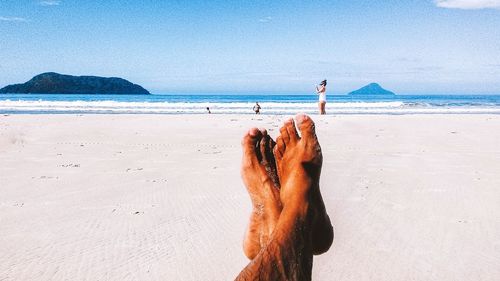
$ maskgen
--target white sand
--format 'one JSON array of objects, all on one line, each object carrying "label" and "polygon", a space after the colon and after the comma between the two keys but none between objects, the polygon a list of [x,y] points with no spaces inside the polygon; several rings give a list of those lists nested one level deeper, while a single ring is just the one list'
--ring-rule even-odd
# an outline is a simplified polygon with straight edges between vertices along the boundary
[{"label": "white sand", "polygon": [[[239,175],[241,135],[252,126],[269,128],[274,138],[284,117],[244,115],[0,115],[0,280],[232,280],[247,263],[240,246],[251,205]],[[314,116],[324,155],[324,163],[321,183],[324,199],[335,228],[335,240],[331,251],[314,259],[313,280],[500,280],[500,115],[435,115],[377,116],[363,115],[358,116]]]}]

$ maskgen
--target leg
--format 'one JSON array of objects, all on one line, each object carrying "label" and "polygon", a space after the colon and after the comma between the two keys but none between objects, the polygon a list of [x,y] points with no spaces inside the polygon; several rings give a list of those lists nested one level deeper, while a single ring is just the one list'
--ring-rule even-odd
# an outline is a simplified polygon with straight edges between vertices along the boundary
[{"label": "leg", "polygon": [[328,250],[333,242],[333,228],[321,195],[319,185],[322,163],[322,155],[320,146],[315,133],[315,129],[313,121],[307,115],[296,115],[297,125],[301,133],[300,138],[297,132],[293,119],[288,120],[280,130],[280,135],[277,139],[277,144],[274,149],[274,154],[276,158],[278,173],[282,187],[280,195],[282,199],[286,190],[282,188],[290,182],[296,183],[300,180],[302,185],[311,185],[310,199],[311,201],[313,214],[312,229],[313,253],[316,255],[322,254]]},{"label": "leg", "polygon": [[[245,255],[252,260],[267,243],[277,221],[282,207],[279,198],[279,186],[278,177],[274,163],[274,157],[272,150],[275,145],[274,141],[268,136],[266,130],[251,129],[244,138],[242,143],[244,152],[243,157],[243,163],[241,172],[243,180],[251,197],[253,205],[253,211],[250,217],[250,221],[244,238],[243,247]],[[317,216],[316,222],[313,226],[313,253],[317,255],[321,254],[327,251],[331,245],[333,240],[333,229],[324,204],[319,188],[319,176],[317,192],[313,192],[311,197],[315,207]],[[287,135],[298,136],[292,119],[281,128],[281,136]],[[314,132],[314,125],[308,117],[302,116],[303,118],[307,118],[309,123],[303,129],[313,131],[309,135],[317,142]],[[281,145],[285,148],[285,142]],[[321,157],[320,151],[318,156]],[[277,160],[281,159],[280,155]],[[291,146],[290,142],[287,146]]]},{"label": "leg", "polygon": [[[298,115],[297,120],[302,133],[302,138],[298,137],[295,130],[289,130],[289,124],[293,125],[293,121],[288,121],[281,130],[281,135],[278,139],[278,144],[274,150],[281,183],[280,198],[283,208],[275,228],[268,243],[239,275],[235,280],[310,280],[311,276],[313,256],[314,225],[320,221],[318,214],[323,210],[315,206],[319,190],[319,178],[321,170],[322,160],[321,150],[314,132],[314,124],[306,115]],[[333,240],[333,231],[330,232]]]},{"label": "leg", "polygon": [[[269,242],[249,264],[241,271],[235,280],[311,280],[313,256],[311,247],[310,224],[310,220],[308,212],[308,202],[306,197],[301,197],[286,203],[284,203],[284,207],[275,230]],[[295,189],[293,185],[289,188]]]},{"label": "leg", "polygon": [[276,169],[274,156],[272,152],[275,142],[267,135],[267,131],[254,128],[248,131],[242,140],[243,158],[241,172],[242,178],[252,201],[253,210],[250,216],[250,221],[243,242],[243,249],[245,254],[249,259],[253,259],[268,242],[270,235],[274,229],[282,208],[279,196],[279,183]]},{"label": "leg", "polygon": [[325,111],[326,103],[327,102],[323,101],[321,102],[320,103],[320,114],[322,115],[326,114],[326,109]]}]

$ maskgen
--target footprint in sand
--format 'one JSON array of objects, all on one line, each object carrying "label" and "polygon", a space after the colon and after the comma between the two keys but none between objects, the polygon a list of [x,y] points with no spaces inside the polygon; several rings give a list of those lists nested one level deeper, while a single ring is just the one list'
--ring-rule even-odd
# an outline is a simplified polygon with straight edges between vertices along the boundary
[{"label": "footprint in sand", "polygon": [[79,168],[80,166],[80,164],[75,164],[71,163],[69,164],[62,164],[61,167],[66,167],[64,168],[69,167]]},{"label": "footprint in sand", "polygon": [[139,168],[131,169],[133,168],[128,168],[127,167],[126,172],[133,171],[142,171],[143,169],[144,168]]},{"label": "footprint in sand", "polygon": [[146,182],[159,183],[163,183],[167,182],[167,179],[155,179],[153,180],[146,180]]},{"label": "footprint in sand", "polygon": [[[45,175],[41,176],[37,179],[59,179],[59,178],[57,175],[56,177],[52,176],[43,176]],[[32,179],[34,179],[37,177],[32,177]]]}]

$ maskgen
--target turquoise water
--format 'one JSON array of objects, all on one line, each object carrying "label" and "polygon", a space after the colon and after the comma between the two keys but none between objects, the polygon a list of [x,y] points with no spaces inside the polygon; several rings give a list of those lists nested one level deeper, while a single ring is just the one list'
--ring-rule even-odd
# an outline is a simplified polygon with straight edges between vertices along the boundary
[{"label": "turquoise water", "polygon": [[[210,94],[124,95],[84,95],[24,94],[0,94],[0,113],[4,114],[75,113],[112,113],[116,114],[125,113],[188,114],[207,113],[208,106],[213,114],[253,114],[252,108],[257,100],[262,107],[261,114],[293,114],[298,112],[317,113],[317,96],[313,94],[272,94],[268,95],[248,94]],[[487,113],[500,114],[500,95],[400,95],[384,97],[354,97],[343,95],[328,95],[327,114],[407,114],[422,113],[426,114],[439,113]]]}]

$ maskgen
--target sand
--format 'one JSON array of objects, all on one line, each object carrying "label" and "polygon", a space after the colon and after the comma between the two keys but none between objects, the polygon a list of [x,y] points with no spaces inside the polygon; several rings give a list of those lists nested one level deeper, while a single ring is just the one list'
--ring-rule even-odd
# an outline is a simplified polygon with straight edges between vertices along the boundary
[{"label": "sand", "polygon": [[[0,280],[232,280],[247,263],[241,248],[242,238],[251,208],[250,201],[239,175],[241,136],[252,126],[268,128],[274,138],[278,133],[278,127],[287,116],[215,115],[0,115]],[[314,259],[313,280],[500,280],[500,115],[331,115],[314,117],[324,156],[321,186],[326,206],[335,228],[335,241],[329,252]]]}]

